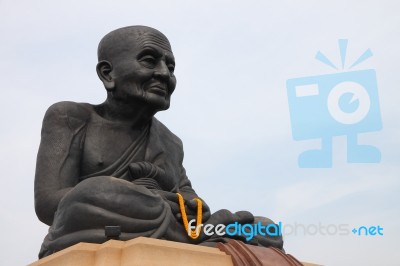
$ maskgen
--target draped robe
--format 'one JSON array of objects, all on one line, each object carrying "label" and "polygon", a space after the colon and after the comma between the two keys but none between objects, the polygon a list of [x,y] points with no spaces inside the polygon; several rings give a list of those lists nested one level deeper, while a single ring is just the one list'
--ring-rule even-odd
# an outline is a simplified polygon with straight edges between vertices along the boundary
[{"label": "draped robe", "polygon": [[[120,240],[126,240],[142,236],[185,242],[191,241],[182,225],[181,221],[177,220],[168,203],[157,191],[179,192],[187,199],[197,197],[182,165],[183,157],[182,141],[154,117],[149,125],[143,129],[137,137],[126,149],[119,158],[103,169],[77,177],[76,183],[60,200],[47,236],[43,242],[39,257],[43,257],[77,243],[82,242],[101,243],[107,240],[104,231],[104,227],[110,225],[117,225],[121,226]],[[60,178],[67,169],[75,167],[68,160],[85,161],[81,158],[85,150],[86,134],[92,123],[103,123],[102,118],[94,111],[92,105],[68,102],[61,102],[50,107],[45,116],[42,129],[42,139],[38,155],[35,186],[35,201],[43,201],[57,186],[43,186],[44,181]],[[130,165],[138,162],[148,162],[156,167],[155,173],[151,176],[135,178],[131,176]],[[213,214],[209,220],[204,222],[215,224],[222,223],[226,224],[240,220],[240,216],[233,214],[226,210],[222,210]],[[282,238],[261,240],[262,245],[273,245],[282,248]],[[158,173],[157,169],[162,169],[162,174]],[[253,222],[252,216],[246,219]]]}]

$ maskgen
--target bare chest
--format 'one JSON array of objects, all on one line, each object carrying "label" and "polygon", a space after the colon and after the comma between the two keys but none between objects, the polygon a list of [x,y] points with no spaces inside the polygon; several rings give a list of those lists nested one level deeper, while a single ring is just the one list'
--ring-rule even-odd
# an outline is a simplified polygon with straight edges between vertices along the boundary
[{"label": "bare chest", "polygon": [[82,170],[81,175],[88,175],[102,170],[111,165],[120,158],[130,145],[133,143],[140,133],[127,127],[97,123],[92,123],[87,126],[82,152]]}]

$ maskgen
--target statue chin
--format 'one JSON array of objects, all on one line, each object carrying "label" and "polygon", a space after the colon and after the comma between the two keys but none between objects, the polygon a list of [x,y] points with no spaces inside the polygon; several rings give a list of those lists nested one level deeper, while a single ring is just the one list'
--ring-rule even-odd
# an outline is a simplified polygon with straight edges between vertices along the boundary
[{"label": "statue chin", "polygon": [[145,97],[145,101],[146,105],[150,106],[156,110],[157,111],[163,111],[169,109],[170,105],[170,96],[163,96],[151,93],[147,93]]}]

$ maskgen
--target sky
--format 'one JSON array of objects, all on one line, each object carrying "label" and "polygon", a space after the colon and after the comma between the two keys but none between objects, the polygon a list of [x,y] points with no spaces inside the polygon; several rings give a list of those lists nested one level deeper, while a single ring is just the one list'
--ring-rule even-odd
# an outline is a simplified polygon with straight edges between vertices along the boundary
[{"label": "sky", "polygon": [[[400,83],[400,31],[399,2],[394,0],[366,1],[345,0],[329,1],[207,1],[38,1],[0,0],[0,62],[2,103],[0,107],[0,167],[3,176],[0,180],[1,221],[0,265],[25,265],[35,261],[42,241],[48,228],[37,219],[34,210],[33,187],[36,157],[39,144],[42,119],[47,108],[56,101],[71,101],[98,104],[104,101],[106,93],[95,72],[97,44],[104,35],[117,28],[130,25],[147,25],[162,31],[170,40],[176,61],[177,88],[172,96],[171,109],[156,115],[172,131],[182,139],[185,153],[184,166],[195,190],[214,211],[224,208],[233,211],[248,210],[257,215],[268,217],[284,225],[285,250],[300,260],[327,265],[394,265],[400,258],[397,246],[399,237],[400,163],[400,91],[398,87]],[[333,137],[333,165],[329,168],[299,168],[298,157],[304,151],[320,147],[320,139],[293,140],[286,81],[295,78],[334,74],[375,69],[382,130],[358,134],[358,143],[376,146],[381,152],[381,163],[348,163],[346,159],[346,136]],[[348,40],[345,68],[334,69],[314,58],[319,50],[336,65],[342,66],[338,43],[339,38]],[[356,235],[349,230],[361,227],[383,227],[383,235]],[[368,49],[374,55],[350,70],[346,67]]]}]

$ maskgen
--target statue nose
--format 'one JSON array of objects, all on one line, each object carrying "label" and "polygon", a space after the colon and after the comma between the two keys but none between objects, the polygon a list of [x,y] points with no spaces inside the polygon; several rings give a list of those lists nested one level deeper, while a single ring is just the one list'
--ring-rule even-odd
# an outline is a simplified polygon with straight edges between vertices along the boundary
[{"label": "statue nose", "polygon": [[156,68],[154,72],[154,76],[158,78],[164,79],[168,79],[170,76],[170,72],[165,62],[164,61],[160,61],[160,62]]}]

